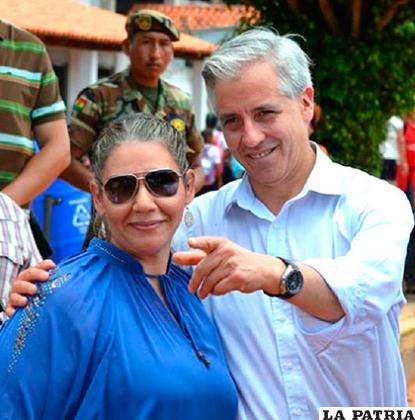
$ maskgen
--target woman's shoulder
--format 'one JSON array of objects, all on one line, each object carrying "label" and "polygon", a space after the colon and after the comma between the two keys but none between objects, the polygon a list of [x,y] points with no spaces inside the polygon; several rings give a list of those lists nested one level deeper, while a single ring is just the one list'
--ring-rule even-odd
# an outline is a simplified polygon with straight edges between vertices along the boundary
[{"label": "woman's shoulder", "polygon": [[96,256],[92,255],[88,252],[82,252],[66,260],[58,265],[56,269],[50,271],[48,281],[37,283],[38,292],[34,297],[29,299],[29,307],[31,304],[34,310],[38,310],[45,305],[46,311],[68,316],[72,314],[82,315],[84,308],[90,306],[88,302],[92,303],[101,295],[100,291],[110,279],[105,276],[105,262]]}]

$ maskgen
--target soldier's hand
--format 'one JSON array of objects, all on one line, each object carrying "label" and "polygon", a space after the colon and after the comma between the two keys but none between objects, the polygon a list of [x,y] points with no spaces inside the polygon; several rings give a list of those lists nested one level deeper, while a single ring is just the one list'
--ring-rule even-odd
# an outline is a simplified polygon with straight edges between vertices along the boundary
[{"label": "soldier's hand", "polygon": [[13,282],[9,295],[7,306],[4,311],[8,317],[12,316],[18,307],[25,307],[28,303],[27,295],[32,296],[36,294],[37,288],[33,282],[38,281],[45,281],[49,278],[49,274],[48,270],[52,269],[56,267],[55,263],[51,260],[43,260],[35,266],[29,268],[21,272]]}]

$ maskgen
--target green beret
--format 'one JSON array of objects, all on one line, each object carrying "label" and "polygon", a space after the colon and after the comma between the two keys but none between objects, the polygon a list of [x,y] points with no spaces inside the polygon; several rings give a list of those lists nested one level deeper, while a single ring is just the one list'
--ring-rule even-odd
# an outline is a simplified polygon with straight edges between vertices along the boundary
[{"label": "green beret", "polygon": [[166,33],[174,41],[178,41],[180,37],[180,33],[170,17],[162,13],[155,10],[143,9],[132,13],[128,16],[126,24],[126,30],[129,37],[138,32],[146,32],[153,31]]}]

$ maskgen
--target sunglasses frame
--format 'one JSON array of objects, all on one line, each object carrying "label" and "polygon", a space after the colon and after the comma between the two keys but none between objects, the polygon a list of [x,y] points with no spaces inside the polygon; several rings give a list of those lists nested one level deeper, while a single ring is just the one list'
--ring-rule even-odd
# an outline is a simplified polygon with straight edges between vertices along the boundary
[{"label": "sunglasses frame", "polygon": [[[101,183],[104,192],[108,200],[113,204],[124,204],[134,199],[139,191],[140,185],[140,181],[142,180],[145,187],[149,193],[155,197],[160,198],[167,198],[172,197],[177,194],[178,188],[176,190],[173,195],[161,195],[156,193],[151,187],[148,182],[146,178],[149,174],[168,171],[170,173],[174,173],[178,177],[177,181],[179,182],[181,177],[182,179],[186,174],[181,174],[170,168],[161,168],[142,172],[120,174],[109,177],[106,181]],[[136,182],[134,190],[129,198],[124,201],[119,202],[115,202],[111,199],[106,190],[106,186],[111,180],[122,177],[126,177],[126,176],[135,178]]]}]

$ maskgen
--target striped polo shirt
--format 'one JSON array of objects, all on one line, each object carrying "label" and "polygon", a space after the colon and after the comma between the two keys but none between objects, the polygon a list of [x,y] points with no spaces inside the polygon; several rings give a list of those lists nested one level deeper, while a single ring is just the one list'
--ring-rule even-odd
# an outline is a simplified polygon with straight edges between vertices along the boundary
[{"label": "striped polo shirt", "polygon": [[0,189],[14,180],[23,169],[34,152],[35,141],[33,131],[34,126],[65,118],[65,106],[60,96],[58,81],[44,45],[36,36],[10,24],[0,21]]}]

